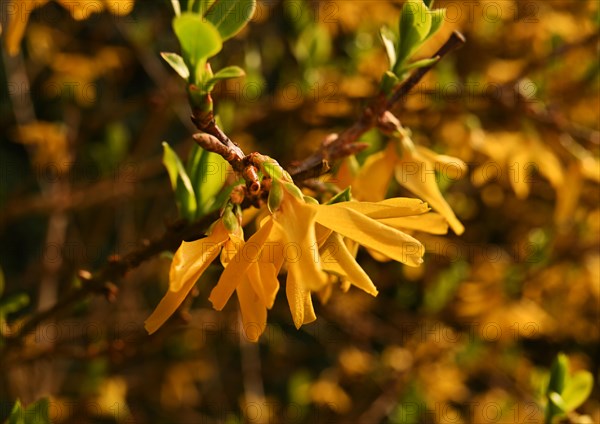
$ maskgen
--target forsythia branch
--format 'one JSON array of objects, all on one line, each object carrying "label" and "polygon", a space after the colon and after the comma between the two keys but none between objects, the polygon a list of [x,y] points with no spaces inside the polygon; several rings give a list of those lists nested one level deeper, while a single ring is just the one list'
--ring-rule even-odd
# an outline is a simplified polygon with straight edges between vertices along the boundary
[{"label": "forsythia branch", "polygon": [[[424,76],[434,65],[434,64],[418,69],[403,83],[397,87],[388,100],[382,92],[365,109],[357,121],[349,128],[337,136],[333,135],[324,140],[319,150],[291,169],[290,173],[296,183],[319,175],[314,168],[327,170],[327,166],[323,166],[323,163],[345,157],[359,152],[368,146],[363,143],[356,142],[363,134],[376,126],[386,130],[386,114],[395,104],[406,96],[411,89],[415,87]],[[452,51],[465,43],[465,38],[460,32],[454,31],[448,39],[432,57],[440,59]]]}]

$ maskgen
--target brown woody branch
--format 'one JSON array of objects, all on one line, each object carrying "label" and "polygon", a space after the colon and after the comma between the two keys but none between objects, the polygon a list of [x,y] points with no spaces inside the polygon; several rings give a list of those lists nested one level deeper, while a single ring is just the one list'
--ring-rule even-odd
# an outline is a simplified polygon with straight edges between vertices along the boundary
[{"label": "brown woody branch", "polygon": [[[289,170],[295,181],[299,182],[323,174],[318,169],[328,169],[327,163],[359,152],[369,146],[358,142],[359,138],[366,132],[377,126],[385,131],[388,120],[387,114],[394,105],[408,94],[435,64],[429,66],[417,69],[411,76],[395,89],[388,99],[382,92],[367,106],[357,121],[349,128],[338,135],[332,135],[323,141],[320,149]],[[460,32],[454,31],[446,42],[432,57],[440,59],[458,47],[465,43],[465,38]]]}]

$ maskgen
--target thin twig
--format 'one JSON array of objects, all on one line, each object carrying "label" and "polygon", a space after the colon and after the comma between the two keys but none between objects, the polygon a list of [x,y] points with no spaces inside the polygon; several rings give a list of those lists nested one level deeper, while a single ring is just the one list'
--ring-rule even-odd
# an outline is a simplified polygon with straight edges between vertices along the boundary
[{"label": "thin twig", "polygon": [[[379,125],[383,125],[385,121],[385,115],[394,105],[408,94],[435,64],[418,69],[392,93],[387,100],[384,94],[380,94],[366,107],[361,115],[353,125],[338,135],[330,135],[322,144],[320,149],[289,170],[296,183],[320,175],[314,169],[325,168],[322,163],[345,157],[365,149],[369,145],[362,143],[358,143],[359,138],[366,132]],[[460,32],[454,31],[443,45],[432,57],[440,59],[458,47],[465,43],[465,38]]]},{"label": "thin twig", "polygon": [[[395,103],[402,99],[416,86],[429,70],[433,68],[437,62],[425,67],[419,68],[401,85],[397,88],[387,102],[387,110],[391,109]],[[458,31],[454,31],[447,40],[431,58],[439,58],[438,61],[446,55],[464,44],[466,41],[465,37]]]}]

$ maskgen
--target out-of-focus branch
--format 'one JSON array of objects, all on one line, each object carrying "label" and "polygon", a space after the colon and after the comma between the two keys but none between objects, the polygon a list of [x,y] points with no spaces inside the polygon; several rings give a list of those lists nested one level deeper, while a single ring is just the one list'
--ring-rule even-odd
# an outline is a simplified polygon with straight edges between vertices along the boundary
[{"label": "out-of-focus branch", "polygon": [[211,214],[194,223],[189,225],[179,222],[172,226],[161,236],[153,240],[145,240],[140,247],[121,257],[117,256],[111,258],[107,264],[94,275],[86,271],[80,271],[79,276],[82,281],[82,286],[64,295],[50,308],[31,315],[6,340],[5,350],[9,351],[19,346],[27,335],[34,330],[42,323],[49,319],[57,318],[69,312],[72,307],[92,294],[104,295],[110,300],[114,299],[118,289],[115,283],[130,270],[164,251],[175,250],[183,240],[191,240],[199,237],[214,220],[218,218],[217,214]]},{"label": "out-of-focus branch", "polygon": [[[432,65],[417,69],[411,76],[395,89],[388,99],[383,93],[378,96],[366,107],[361,115],[353,125],[338,135],[334,134],[325,139],[322,143],[320,149],[289,170],[295,181],[299,182],[319,175],[327,171],[328,167],[327,163],[359,152],[369,146],[364,143],[359,143],[358,140],[364,133],[377,126],[385,130],[386,121],[386,113],[399,101],[405,98],[409,91],[414,88],[423,77],[434,65]],[[455,30],[448,39],[432,57],[440,59],[466,42],[465,37]]]}]

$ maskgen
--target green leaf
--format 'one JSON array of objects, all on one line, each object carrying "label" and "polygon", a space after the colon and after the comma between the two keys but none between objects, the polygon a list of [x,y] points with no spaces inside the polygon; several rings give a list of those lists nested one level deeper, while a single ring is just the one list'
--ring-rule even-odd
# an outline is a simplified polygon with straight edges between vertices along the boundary
[{"label": "green leaf", "polygon": [[196,168],[190,170],[196,190],[195,192],[198,203],[198,214],[202,215],[214,210],[215,199],[216,195],[220,192],[226,181],[228,169],[228,163],[219,155],[213,152],[206,151],[201,148],[198,148],[202,153]]},{"label": "green leaf", "polygon": [[288,182],[282,182],[283,185],[286,191],[297,198],[303,200],[304,196],[302,192],[295,184]]},{"label": "green leaf", "polygon": [[183,58],[179,55],[175,53],[167,52],[161,52],[161,55],[166,62],[184,79],[187,81],[190,75],[190,72]]},{"label": "green leaf", "polygon": [[394,88],[400,81],[400,80],[396,74],[395,74],[391,71],[386,71],[383,76],[382,78],[381,85],[381,91],[386,94],[386,95],[391,93]]},{"label": "green leaf", "polygon": [[181,14],[181,8],[179,0],[171,0],[171,2],[175,15],[178,16]]},{"label": "green leaf", "polygon": [[347,202],[351,200],[351,189],[352,188],[348,187],[347,188],[330,199],[327,203],[329,205],[337,203]]},{"label": "green leaf", "polygon": [[215,84],[220,80],[242,77],[246,75],[243,69],[239,67],[235,66],[231,66],[224,68],[219,71],[211,78],[207,82],[205,88],[206,91],[209,92],[213,89]]},{"label": "green leaf", "polygon": [[22,407],[21,403],[18,399],[14,405],[9,417],[6,422],[8,424],[50,424],[51,422],[49,418],[49,402],[47,398],[43,398],[31,404],[25,409]]},{"label": "green leaf", "polygon": [[277,179],[273,179],[269,193],[268,200],[268,208],[271,213],[276,212],[279,208],[283,200],[284,194],[284,190],[281,181]]},{"label": "green leaf", "polygon": [[265,162],[262,164],[262,168],[265,174],[269,176],[270,178],[279,180],[283,179],[284,175],[283,174],[283,170],[277,162],[273,161],[271,162]]},{"label": "green leaf", "polygon": [[433,5],[434,1],[435,0],[423,0],[424,3],[428,9],[431,9]]},{"label": "green leaf", "polygon": [[193,186],[185,169],[179,158],[166,142],[163,142],[164,153],[163,156],[163,162],[168,172],[172,188],[175,192],[175,198],[180,214],[185,218],[192,221],[195,216],[197,209],[197,204]]},{"label": "green leaf", "polygon": [[50,424],[51,422],[49,418],[49,402],[48,398],[43,398],[31,404],[26,408],[25,412],[26,420],[27,424]]},{"label": "green leaf", "polygon": [[20,293],[7,298],[0,301],[0,314],[4,316],[13,313],[17,312],[27,306],[30,302],[29,295],[22,293]]},{"label": "green leaf", "polygon": [[426,39],[428,39],[437,33],[442,26],[445,20],[446,9],[436,9],[436,10],[429,12],[431,19],[431,27]]},{"label": "green leaf", "polygon": [[564,400],[565,408],[565,412],[570,412],[582,405],[589,396],[593,387],[593,377],[590,372],[583,370],[577,372],[570,377],[566,383],[562,395],[562,399]]},{"label": "green leaf", "polygon": [[417,50],[428,35],[431,29],[432,21],[432,17],[422,0],[408,0],[403,6],[401,15],[399,32],[400,36],[399,43],[399,48],[397,52],[398,58],[394,71],[398,74],[396,70],[400,68],[403,63],[410,58],[413,53]]},{"label": "green leaf", "polygon": [[189,0],[188,5],[188,10],[201,15],[203,16],[215,0]]},{"label": "green leaf", "polygon": [[[549,398],[553,405],[557,408],[560,413],[565,413],[566,411],[566,406],[563,399],[561,395],[555,392],[551,392],[549,395]],[[555,415],[557,414],[552,414]]]},{"label": "green leaf", "polygon": [[553,363],[551,367],[550,374],[550,378],[547,390],[547,394],[554,392],[561,394],[563,391],[569,363],[568,357],[563,353],[559,353]]},{"label": "green leaf", "polygon": [[20,400],[17,399],[12,409],[9,417],[6,422],[8,424],[25,424],[25,423],[22,405],[21,406]]},{"label": "green leaf", "polygon": [[402,68],[402,72],[406,72],[406,71],[418,68],[427,67],[432,65],[438,62],[440,58],[437,56],[433,58],[428,58],[416,61],[411,63],[407,65]]},{"label": "green leaf", "polygon": [[188,12],[185,12],[173,19],[173,28],[181,45],[183,57],[189,69],[194,69],[197,73],[199,69],[203,69],[207,59],[218,53],[222,48],[222,40],[218,30],[209,22],[207,22],[199,15]]},{"label": "green leaf", "polygon": [[[206,10],[202,15],[217,28],[223,40],[227,40],[237,34],[249,22],[253,15],[256,8],[256,0],[218,0],[210,2],[201,1],[200,11]],[[206,9],[206,5],[210,6]]]},{"label": "green leaf", "polygon": [[386,27],[382,27],[380,30],[380,35],[387,53],[388,59],[390,63],[390,68],[393,68],[395,64],[397,59],[396,50],[395,43],[396,45],[396,39],[395,35],[390,29]]},{"label": "green leaf", "polygon": [[554,416],[560,414],[564,405],[563,399],[560,395],[563,391],[569,364],[568,358],[564,353],[559,353],[553,363],[550,370],[550,376],[546,393],[548,400],[545,413],[545,420],[547,423],[551,423]]}]

